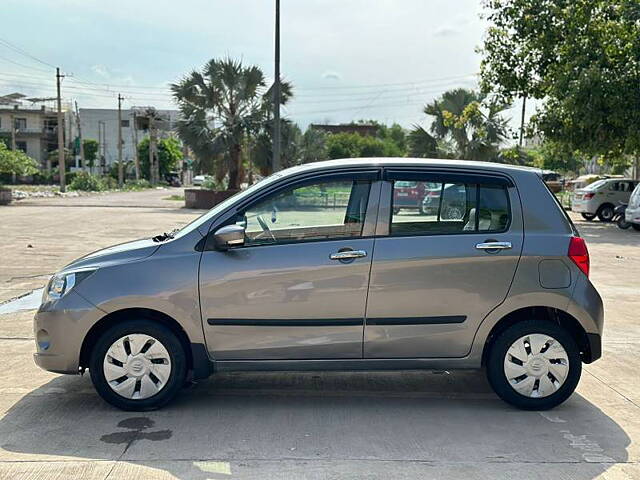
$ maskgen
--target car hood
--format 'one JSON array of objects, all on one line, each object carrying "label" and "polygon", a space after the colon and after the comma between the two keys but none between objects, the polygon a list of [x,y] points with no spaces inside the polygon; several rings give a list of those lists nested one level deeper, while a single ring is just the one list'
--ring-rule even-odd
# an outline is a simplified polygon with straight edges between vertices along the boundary
[{"label": "car hood", "polygon": [[63,268],[64,271],[80,268],[98,267],[110,265],[143,259],[150,256],[159,248],[161,244],[150,239],[144,239],[124,243],[105,248],[88,254],[75,260]]}]

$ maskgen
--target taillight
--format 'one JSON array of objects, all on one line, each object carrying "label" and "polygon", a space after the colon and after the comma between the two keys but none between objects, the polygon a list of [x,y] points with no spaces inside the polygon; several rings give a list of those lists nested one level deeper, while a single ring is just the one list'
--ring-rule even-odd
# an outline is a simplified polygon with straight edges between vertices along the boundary
[{"label": "taillight", "polygon": [[595,193],[587,193],[585,194],[584,194],[583,198],[586,200],[593,198],[595,195]]},{"label": "taillight", "polygon": [[568,254],[569,257],[588,278],[589,274],[589,270],[590,266],[589,255],[586,243],[583,238],[579,237],[572,237],[569,245]]}]

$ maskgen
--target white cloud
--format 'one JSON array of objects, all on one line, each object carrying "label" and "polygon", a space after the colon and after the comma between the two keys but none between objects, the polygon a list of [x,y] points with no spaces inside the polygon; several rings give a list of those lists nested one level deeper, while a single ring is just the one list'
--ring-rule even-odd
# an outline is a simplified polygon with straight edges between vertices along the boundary
[{"label": "white cloud", "polygon": [[323,79],[339,81],[342,80],[342,77],[338,72],[329,70],[330,71],[325,71],[322,75]]}]

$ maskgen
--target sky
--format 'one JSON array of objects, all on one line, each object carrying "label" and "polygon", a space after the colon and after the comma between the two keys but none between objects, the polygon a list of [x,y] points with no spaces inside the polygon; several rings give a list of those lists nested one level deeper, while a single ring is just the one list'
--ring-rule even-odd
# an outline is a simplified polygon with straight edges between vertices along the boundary
[{"label": "sky", "polygon": [[[167,86],[211,59],[229,56],[260,67],[269,79],[273,78],[274,0],[183,0],[179,2],[162,0],[110,1],[78,0],[2,0],[2,28],[0,32],[0,95],[18,91],[31,96],[55,96],[55,65],[65,74],[61,89],[66,100],[77,100],[80,108],[116,108],[118,92],[125,96],[125,107],[151,105],[161,108],[175,108]],[[476,86],[480,57],[476,50],[481,43],[485,25],[480,16],[480,0],[281,0],[281,76],[294,85],[294,98],[282,114],[304,126],[310,123],[340,123],[360,119],[373,119],[386,123],[397,122],[406,127],[427,121],[422,111],[425,104],[449,88]]]}]

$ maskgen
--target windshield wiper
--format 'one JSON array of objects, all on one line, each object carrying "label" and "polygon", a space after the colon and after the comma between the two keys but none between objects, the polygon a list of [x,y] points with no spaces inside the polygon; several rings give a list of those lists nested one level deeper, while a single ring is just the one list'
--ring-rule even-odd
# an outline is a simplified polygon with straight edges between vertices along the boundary
[{"label": "windshield wiper", "polygon": [[152,237],[153,242],[163,242],[174,238],[176,233],[181,229],[177,228],[175,229],[174,229],[169,232],[165,232],[159,235]]}]

